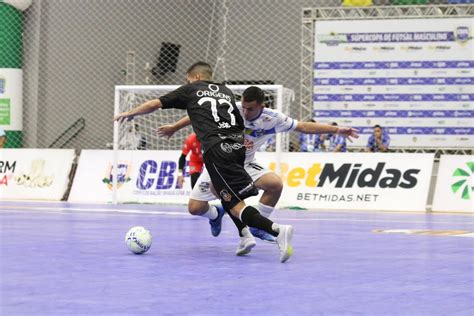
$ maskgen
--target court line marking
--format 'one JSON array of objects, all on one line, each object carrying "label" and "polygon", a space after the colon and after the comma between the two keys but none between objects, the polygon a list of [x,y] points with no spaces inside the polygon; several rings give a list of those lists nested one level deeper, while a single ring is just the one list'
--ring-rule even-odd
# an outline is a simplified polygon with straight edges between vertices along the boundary
[{"label": "court line marking", "polygon": [[138,214],[165,215],[182,216],[192,216],[185,212],[163,211],[146,211],[135,209],[121,209],[99,208],[81,208],[73,207],[75,208],[67,207],[55,207],[57,208],[50,207],[25,207],[19,206],[11,207],[11,206],[7,209],[2,211],[24,212],[31,211],[44,212],[53,214],[57,214],[59,212],[64,213],[79,214],[71,211],[94,213],[115,213]]},{"label": "court line marking", "polygon": [[[16,212],[18,213],[31,211],[42,212],[50,214],[58,214],[59,211],[63,214],[80,214],[80,212],[96,214],[107,213],[131,214],[168,215],[172,216],[195,217],[184,211],[179,212],[173,211],[157,211],[147,210],[147,211],[135,209],[121,209],[99,208],[64,207],[37,207],[15,206],[9,206],[8,209],[0,211],[0,214],[5,211]],[[354,222],[377,223],[403,223],[422,224],[431,223],[436,224],[465,225],[474,224],[474,222],[459,221],[455,222],[445,221],[435,221],[391,220],[369,219],[359,219],[337,218],[306,218],[284,217],[277,217],[277,221],[315,221],[338,222]]]}]

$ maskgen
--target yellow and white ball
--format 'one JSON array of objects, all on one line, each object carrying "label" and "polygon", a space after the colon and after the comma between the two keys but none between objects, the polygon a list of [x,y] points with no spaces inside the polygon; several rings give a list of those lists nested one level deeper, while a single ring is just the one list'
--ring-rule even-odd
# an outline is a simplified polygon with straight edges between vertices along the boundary
[{"label": "yellow and white ball", "polygon": [[127,246],[130,251],[136,254],[142,254],[148,251],[152,244],[152,235],[148,230],[141,226],[136,226],[131,228],[130,228],[125,237],[125,242]]}]

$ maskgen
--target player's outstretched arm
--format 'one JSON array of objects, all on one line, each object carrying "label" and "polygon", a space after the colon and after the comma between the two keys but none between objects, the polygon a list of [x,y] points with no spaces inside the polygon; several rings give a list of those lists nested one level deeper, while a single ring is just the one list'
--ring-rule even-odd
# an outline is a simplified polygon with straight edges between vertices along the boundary
[{"label": "player's outstretched arm", "polygon": [[146,102],[135,108],[129,111],[124,112],[114,117],[114,120],[119,122],[120,123],[126,121],[130,121],[136,116],[147,114],[153,112],[162,107],[161,101],[159,99],[155,99]]},{"label": "player's outstretched arm", "polygon": [[337,133],[338,129],[338,127],[327,124],[325,124],[314,122],[298,122],[298,123],[295,129],[296,131],[307,134],[333,134]]},{"label": "player's outstretched arm", "polygon": [[178,121],[174,124],[170,125],[165,125],[161,126],[156,130],[159,136],[164,137],[170,137],[177,131],[191,124],[191,120],[190,120],[189,116],[185,116]]},{"label": "player's outstretched arm", "polygon": [[350,127],[342,127],[325,124],[314,122],[298,122],[297,126],[295,130],[302,133],[311,134],[338,134],[344,137],[348,138],[348,140],[352,142],[351,137],[358,138],[358,130]]}]

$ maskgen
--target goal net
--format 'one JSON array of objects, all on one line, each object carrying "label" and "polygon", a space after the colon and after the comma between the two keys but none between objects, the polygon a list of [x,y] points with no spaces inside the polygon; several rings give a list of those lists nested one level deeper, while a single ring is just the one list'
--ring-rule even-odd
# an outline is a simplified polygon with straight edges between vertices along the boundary
[{"label": "goal net", "polygon": [[[192,132],[191,125],[179,131],[169,139],[158,137],[156,131],[160,126],[174,123],[186,115],[186,111],[178,109],[167,109],[165,110],[159,110],[147,115],[137,116],[134,120],[117,125],[114,137],[114,141],[117,145],[117,150],[179,150],[187,136]],[[179,87],[172,85],[163,85],[159,86],[117,86],[115,90],[115,115],[132,109],[149,100],[158,98],[163,95]],[[289,116],[289,107],[294,95],[293,90],[285,88],[280,85],[256,85],[265,91],[265,104],[269,107],[281,111]],[[227,85],[233,91],[237,101],[240,101],[243,91],[251,85]],[[282,151],[288,151],[289,144],[288,137],[288,133],[281,136],[280,146]]]},{"label": "goal net", "polygon": [[[112,171],[114,175],[116,169],[120,173],[120,166],[117,166],[122,151],[150,150],[180,150],[186,138],[192,131],[192,127],[189,126],[177,132],[169,139],[158,136],[156,130],[161,126],[175,123],[177,121],[187,114],[186,111],[179,109],[168,109],[164,110],[159,110],[149,114],[135,117],[134,120],[120,124],[114,123],[114,159]],[[180,86],[172,85],[160,85],[158,86],[115,86],[115,94],[114,111],[115,115],[132,109],[149,100],[158,98],[174,90]],[[290,104],[294,97],[293,90],[285,88],[281,85],[254,85],[261,88],[265,93],[265,104],[269,107],[281,111],[289,116]],[[289,150],[289,133],[275,135],[275,142],[273,142],[266,148],[261,150],[270,151],[274,151],[278,153]],[[237,101],[240,101],[243,91],[251,85],[226,85],[233,91]],[[112,176],[113,182],[113,202],[122,202],[120,198],[117,200],[117,185],[116,181],[117,177]]]}]

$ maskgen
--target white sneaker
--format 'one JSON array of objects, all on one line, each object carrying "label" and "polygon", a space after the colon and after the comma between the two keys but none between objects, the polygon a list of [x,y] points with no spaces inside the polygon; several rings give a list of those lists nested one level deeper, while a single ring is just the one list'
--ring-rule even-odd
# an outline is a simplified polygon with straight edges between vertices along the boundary
[{"label": "white sneaker", "polygon": [[287,261],[293,253],[293,249],[291,245],[291,242],[293,234],[293,226],[289,225],[279,225],[279,233],[277,237],[277,243],[280,250],[280,261],[283,263]]},{"label": "white sneaker", "polygon": [[252,248],[256,246],[256,243],[255,239],[247,227],[242,230],[243,237],[240,237],[240,242],[236,250],[236,254],[237,256],[241,256],[247,254],[251,251]]}]

